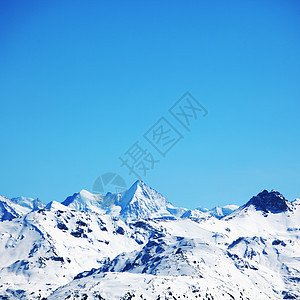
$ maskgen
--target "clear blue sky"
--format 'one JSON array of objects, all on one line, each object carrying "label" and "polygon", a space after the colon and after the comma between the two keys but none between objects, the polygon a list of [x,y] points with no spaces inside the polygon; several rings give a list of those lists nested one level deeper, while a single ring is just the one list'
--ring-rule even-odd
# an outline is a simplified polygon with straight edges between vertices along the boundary
[{"label": "clear blue sky", "polygon": [[131,185],[136,179],[120,163],[119,159],[134,142],[143,139],[143,135],[161,116],[172,119],[167,110],[188,90],[208,111],[208,115],[193,123],[191,133],[179,127],[184,138],[180,140],[143,180],[166,196],[174,205],[188,207],[224,205],[229,203],[242,204],[263,189],[277,189],[290,200],[300,197],[300,14],[300,1],[75,1],[68,1],[1,1],[0,6],[0,194],[9,197],[21,195],[40,198],[44,202],[64,200],[67,196],[83,189],[92,190],[94,180],[104,172],[117,172]]}]

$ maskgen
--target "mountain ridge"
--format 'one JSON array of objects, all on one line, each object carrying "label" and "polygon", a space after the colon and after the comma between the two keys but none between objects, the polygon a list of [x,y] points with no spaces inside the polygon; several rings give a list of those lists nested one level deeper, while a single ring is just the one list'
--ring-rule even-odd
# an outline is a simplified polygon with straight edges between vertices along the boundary
[{"label": "mountain ridge", "polygon": [[[152,188],[147,186],[143,181],[137,180],[129,189],[121,193],[94,194],[84,189],[67,197],[61,204],[76,210],[89,212],[93,211],[102,214],[110,214],[114,216],[122,218],[124,220],[133,220],[141,218],[178,218],[185,217],[197,219],[212,217],[220,219],[225,217],[238,210],[240,211],[252,206],[257,210],[267,213],[267,212],[276,213],[288,210],[291,202],[285,199],[282,194],[275,190],[268,191],[264,190],[253,197],[242,206],[231,204],[223,206],[217,206],[210,209],[201,207],[193,209],[189,209],[182,207],[175,207],[161,194]],[[11,205],[11,211],[7,210],[5,218],[13,218],[33,209],[39,209],[45,207],[50,208],[53,201],[45,205],[38,199],[22,197],[18,197],[10,199],[3,197],[6,201],[0,203],[1,209],[4,213],[7,201],[12,202],[16,204],[17,210]],[[23,206],[26,211],[19,211]]]},{"label": "mountain ridge", "polygon": [[300,199],[289,202],[277,191],[263,191],[240,207],[230,205],[209,210],[203,209],[189,209],[175,207],[162,195],[142,182],[136,182],[129,192],[102,195],[90,193],[84,190],[74,194],[61,203],[54,201],[40,207],[34,206],[35,198],[17,198],[13,201],[0,196],[0,203],[5,208],[0,211],[5,218],[0,219],[0,299],[106,299],[130,299],[136,297],[147,299],[184,299],[296,299],[300,294],[299,282],[300,278]]}]

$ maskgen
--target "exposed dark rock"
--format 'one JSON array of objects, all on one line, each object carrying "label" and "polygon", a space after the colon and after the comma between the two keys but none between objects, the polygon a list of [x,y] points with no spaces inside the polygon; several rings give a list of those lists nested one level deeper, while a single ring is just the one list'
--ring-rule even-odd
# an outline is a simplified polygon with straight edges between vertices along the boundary
[{"label": "exposed dark rock", "polygon": [[289,210],[288,201],[277,191],[273,191],[269,192],[265,190],[253,197],[246,203],[245,207],[252,205],[258,210],[262,211],[266,213],[268,212],[275,213],[280,213]]},{"label": "exposed dark rock", "polygon": [[116,233],[123,235],[125,234],[125,232],[123,228],[122,227],[118,227],[116,231]]},{"label": "exposed dark rock", "polygon": [[61,230],[68,230],[68,227],[62,222],[58,222],[57,227]]}]

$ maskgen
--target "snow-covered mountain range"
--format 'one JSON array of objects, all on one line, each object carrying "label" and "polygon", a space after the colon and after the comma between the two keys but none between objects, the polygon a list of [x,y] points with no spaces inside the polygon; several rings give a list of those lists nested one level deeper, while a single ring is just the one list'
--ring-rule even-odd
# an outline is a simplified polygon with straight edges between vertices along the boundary
[{"label": "snow-covered mountain range", "polygon": [[162,195],[142,182],[137,180],[126,192],[102,195],[90,193],[84,190],[69,197],[61,203],[54,201],[46,205],[38,199],[20,197],[11,199],[0,196],[0,299],[178,299],[300,299],[300,200],[288,201],[277,191],[263,191],[240,207],[232,205],[210,209],[199,208],[193,210],[175,207]]}]

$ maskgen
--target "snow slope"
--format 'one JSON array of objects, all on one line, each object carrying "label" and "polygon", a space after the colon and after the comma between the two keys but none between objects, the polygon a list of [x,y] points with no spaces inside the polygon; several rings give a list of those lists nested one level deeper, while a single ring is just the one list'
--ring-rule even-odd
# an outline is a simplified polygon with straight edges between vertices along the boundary
[{"label": "snow slope", "polygon": [[300,200],[289,202],[277,191],[263,191],[239,208],[231,205],[210,210],[202,209],[189,210],[175,207],[163,196],[139,180],[130,189],[123,193],[102,195],[92,194],[86,191],[74,194],[61,203],[53,201],[45,207],[38,202],[27,198],[15,200],[1,197],[0,248],[0,299],[85,299],[263,299],[299,299],[300,292]]},{"label": "snow slope", "polygon": [[32,210],[34,210],[42,208],[45,206],[39,199],[35,199],[31,198],[21,197],[9,199],[2,196],[0,196],[0,221],[11,220],[15,218],[20,217],[29,212]]},{"label": "snow slope", "polygon": [[174,207],[166,198],[143,182],[138,180],[126,191],[122,193],[108,193],[105,195],[97,194],[93,194],[85,190],[68,197],[62,204],[76,210],[88,212],[96,212],[104,214],[107,213],[121,218],[126,221],[150,218],[169,218],[180,217],[187,209]]}]

